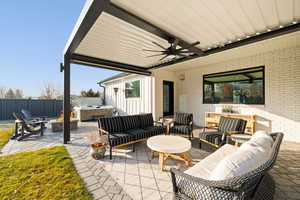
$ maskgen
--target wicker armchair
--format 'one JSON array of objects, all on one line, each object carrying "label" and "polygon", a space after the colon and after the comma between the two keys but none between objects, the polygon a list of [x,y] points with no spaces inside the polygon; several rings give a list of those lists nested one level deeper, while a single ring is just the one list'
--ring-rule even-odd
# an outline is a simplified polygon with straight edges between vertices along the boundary
[{"label": "wicker armchair", "polygon": [[187,136],[188,136],[190,140],[193,136],[192,131],[193,133],[193,114],[191,113],[176,113],[174,119],[169,125],[169,134],[173,134]]},{"label": "wicker armchair", "polygon": [[[271,135],[275,141],[272,147],[271,155],[269,160],[259,167],[253,170],[248,173],[230,179],[219,181],[215,181],[207,180],[192,176],[179,171],[176,169],[171,169],[171,174],[173,186],[174,199],[188,199],[186,200],[195,199],[199,200],[204,199],[209,199],[211,200],[216,199],[221,199],[226,200],[233,199],[237,200],[240,199],[272,199],[270,191],[266,190],[261,190],[260,188],[264,187],[266,182],[266,178],[268,178],[268,172],[273,166],[276,160],[279,150],[283,135],[282,133],[272,133]],[[259,190],[259,198],[257,196]]]},{"label": "wicker armchair", "polygon": [[[199,145],[201,149],[201,142],[204,142],[208,144],[217,148],[221,146],[226,143],[226,137],[231,134],[238,134],[244,133],[246,127],[247,121],[242,119],[237,118],[221,117],[220,119],[219,126],[217,127],[205,127],[204,126],[203,131],[200,135],[200,141]],[[214,131],[207,131],[208,129],[212,129]]]}]

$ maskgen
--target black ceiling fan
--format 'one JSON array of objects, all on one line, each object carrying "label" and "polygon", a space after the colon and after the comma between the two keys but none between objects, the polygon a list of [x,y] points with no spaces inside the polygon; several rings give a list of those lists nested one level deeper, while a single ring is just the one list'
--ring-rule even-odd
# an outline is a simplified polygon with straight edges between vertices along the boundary
[{"label": "black ceiling fan", "polygon": [[156,42],[153,41],[152,43],[161,48],[163,50],[155,50],[143,49],[143,51],[156,52],[160,53],[158,54],[151,55],[149,56],[145,56],[147,57],[164,56],[158,60],[161,61],[166,58],[170,56],[173,56],[186,57],[194,53],[195,52],[189,49],[201,43],[198,41],[193,43],[185,46],[182,46],[178,45],[179,41],[178,39],[171,39],[173,40],[169,40],[170,46],[171,47],[166,48]]}]

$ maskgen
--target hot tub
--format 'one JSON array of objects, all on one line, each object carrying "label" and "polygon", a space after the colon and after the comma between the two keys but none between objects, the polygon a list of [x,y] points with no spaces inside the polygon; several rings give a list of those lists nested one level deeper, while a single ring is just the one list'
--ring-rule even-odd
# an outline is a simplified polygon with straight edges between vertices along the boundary
[{"label": "hot tub", "polygon": [[81,121],[85,121],[97,119],[99,117],[108,116],[112,116],[113,112],[113,107],[111,106],[81,106],[79,107],[74,107],[75,114],[75,118]]}]

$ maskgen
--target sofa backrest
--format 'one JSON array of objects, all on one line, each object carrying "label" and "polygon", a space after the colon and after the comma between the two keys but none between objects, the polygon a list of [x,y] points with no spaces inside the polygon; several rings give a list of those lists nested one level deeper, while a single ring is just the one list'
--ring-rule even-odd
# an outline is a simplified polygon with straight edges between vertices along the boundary
[{"label": "sofa backrest", "polygon": [[123,126],[124,126],[124,130],[135,129],[137,129],[141,127],[141,123],[140,116],[138,115],[127,115],[129,116],[124,116],[120,117],[122,118]]},{"label": "sofa backrest", "polygon": [[191,113],[175,113],[174,122],[175,125],[189,125],[191,121],[192,122],[193,120],[193,114]]},{"label": "sofa backrest", "polygon": [[139,115],[141,124],[141,128],[145,128],[151,126],[153,126],[154,122],[153,118],[152,113],[147,113],[149,114],[143,114]]},{"label": "sofa backrest", "polygon": [[271,135],[274,141],[273,145],[271,150],[269,159],[263,164],[259,167],[251,171],[250,172],[234,178],[227,180],[229,186],[230,185],[242,185],[244,191],[246,196],[250,196],[253,195],[258,187],[256,187],[260,182],[261,180],[273,166],[274,165],[278,155],[280,147],[283,137],[283,133],[273,133],[269,135]]},{"label": "sofa backrest", "polygon": [[240,131],[240,130],[243,120],[238,118],[233,118],[225,117],[221,116],[220,119],[219,125],[218,129],[223,132],[230,131]]},{"label": "sofa backrest", "polygon": [[124,130],[123,121],[122,123],[122,118],[119,116],[114,116],[112,117],[107,117],[99,118],[98,121],[98,126],[99,128],[104,130],[110,133],[114,133],[123,131]]}]

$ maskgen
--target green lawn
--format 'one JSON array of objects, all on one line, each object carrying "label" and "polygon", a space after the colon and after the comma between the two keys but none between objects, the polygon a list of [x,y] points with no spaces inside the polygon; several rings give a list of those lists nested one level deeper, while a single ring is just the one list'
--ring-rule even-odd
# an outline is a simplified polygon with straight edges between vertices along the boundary
[{"label": "green lawn", "polygon": [[82,180],[78,174],[69,155],[63,146],[55,146],[57,147],[48,148],[36,151],[30,152],[19,153],[6,156],[0,156],[0,199],[6,200],[11,199],[33,200],[34,199],[42,200],[55,199],[73,199],[88,200],[93,199],[87,190]]},{"label": "green lawn", "polygon": [[2,149],[5,144],[9,141],[11,134],[12,136],[13,130],[14,129],[0,129],[0,150]]}]

